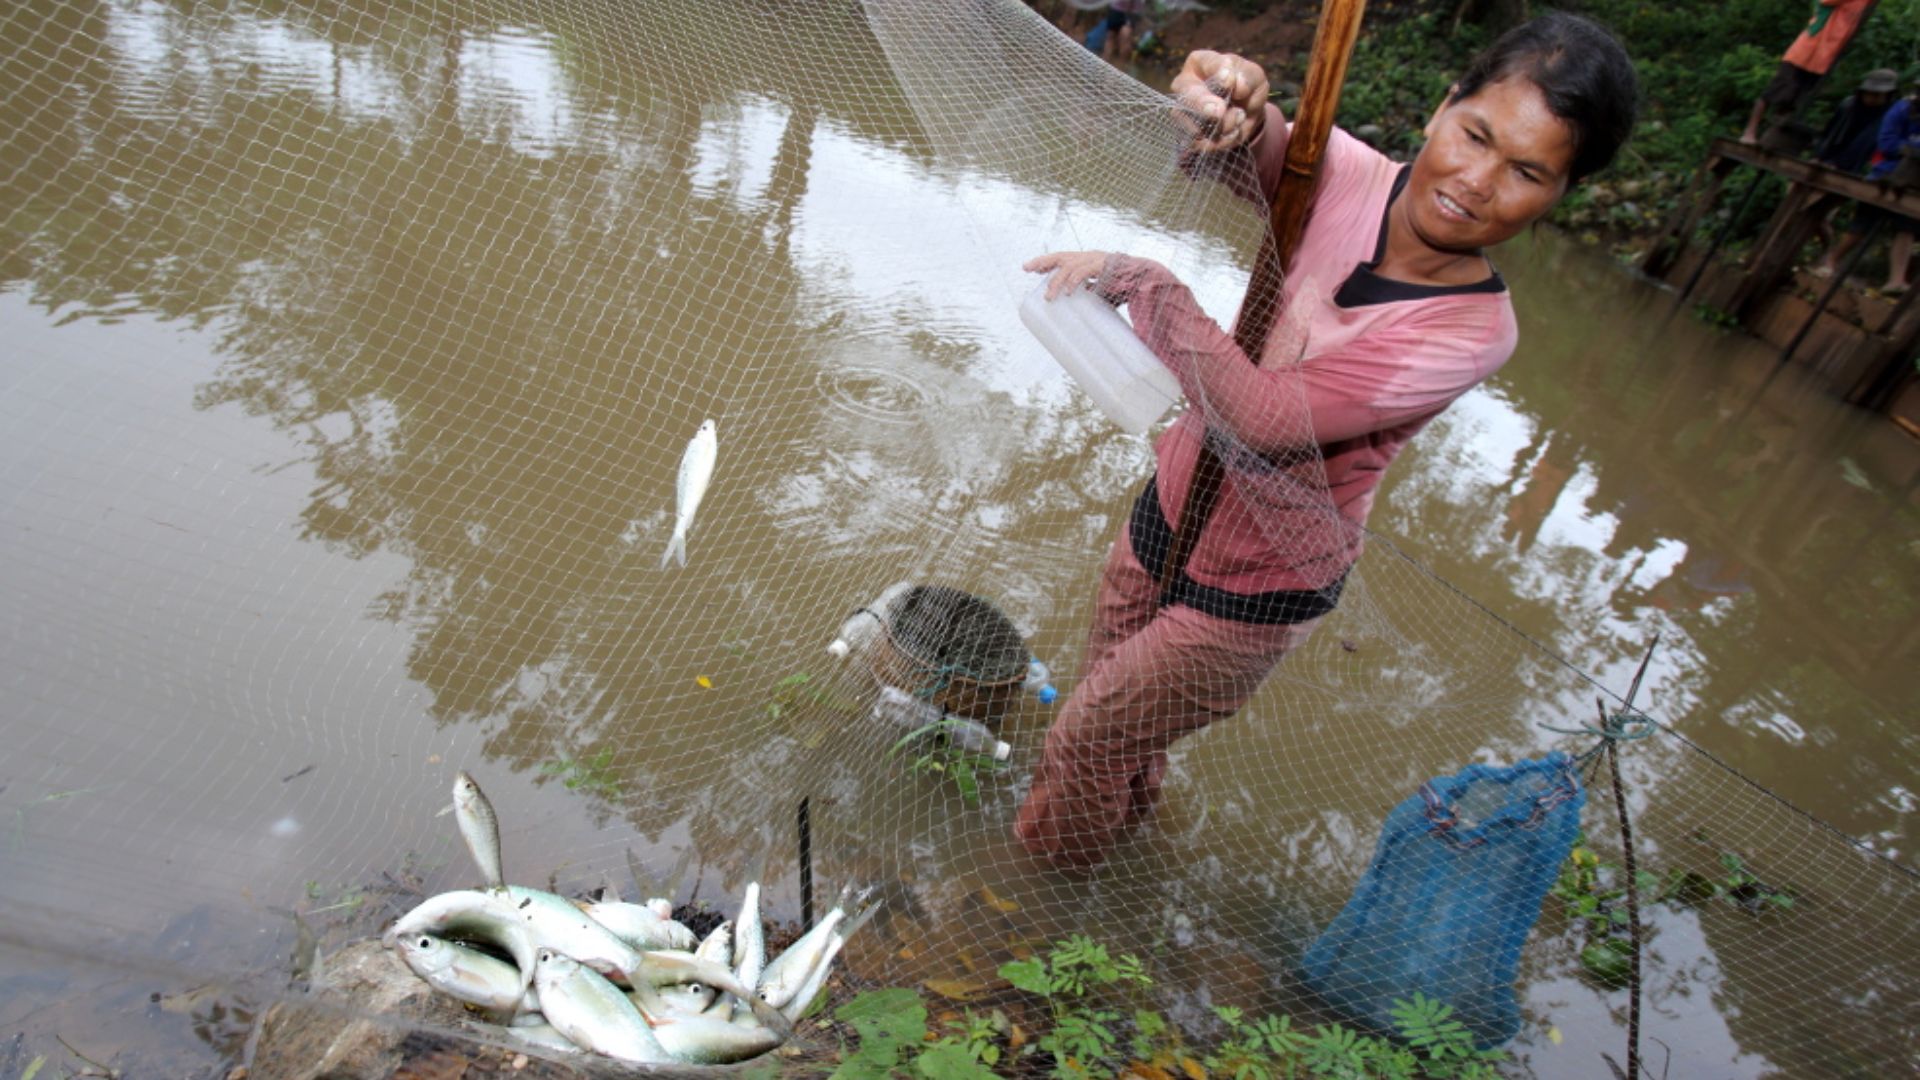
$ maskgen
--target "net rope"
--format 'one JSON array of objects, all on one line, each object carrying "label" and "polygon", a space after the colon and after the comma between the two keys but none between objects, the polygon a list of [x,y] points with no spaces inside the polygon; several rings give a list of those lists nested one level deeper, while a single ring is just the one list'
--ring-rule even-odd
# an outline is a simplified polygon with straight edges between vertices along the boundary
[{"label": "net rope", "polygon": [[[1353,573],[1302,590],[1339,601],[1235,714],[1175,743],[1156,805],[1089,875],[1051,870],[1012,835],[1049,727],[1080,691],[1102,562],[1154,467],[1154,445],[1108,423],[1018,323],[1028,257],[1054,250],[1114,251],[1163,264],[1220,326],[1230,325],[1266,226],[1247,161],[1195,163],[1169,100],[1119,74],[1023,5],[992,0],[274,3],[34,0],[0,14],[0,310],[13,329],[1,405],[9,749],[0,772],[0,956],[41,978],[92,961],[263,990],[293,941],[295,909],[334,946],[475,875],[440,809],[455,769],[473,772],[501,812],[508,879],[572,894],[689,864],[673,898],[730,908],[756,873],[776,920],[799,918],[795,803],[809,800],[815,889],[878,884],[882,915],[849,944],[833,1005],[864,987],[990,984],[998,966],[1079,932],[1148,961],[1159,1007],[1199,1046],[1222,1037],[1216,1004],[1348,1022],[1300,981],[1300,957],[1354,894],[1393,806],[1462,767],[1584,751],[1596,693],[1615,707],[1637,659],[1535,639],[1424,564],[1420,539],[1361,533],[1336,507],[1318,450],[1233,439],[1245,402],[1195,399],[1219,441],[1238,518],[1272,552],[1339,571],[1333,553],[1361,550]],[[1672,1049],[1671,1075],[1837,1075],[1911,1068],[1920,1008],[1920,899],[1912,869],[1773,795],[1648,705],[1655,731],[1620,754],[1641,868],[1725,884],[1736,856],[1758,902],[1645,903],[1645,1036]],[[991,603],[1054,670],[1061,704],[1014,691],[995,699],[1013,761],[968,791],[894,746],[904,730],[877,715],[870,657],[826,654],[844,619],[898,581],[960,590]],[[1588,931],[1550,898],[1521,953],[1512,1072],[1602,1076],[1625,1037],[1625,995],[1582,974]],[[718,460],[681,567],[663,567],[682,455],[704,419],[717,421]],[[1580,816],[1590,849],[1618,864],[1618,825],[1597,782]],[[1298,375],[1275,377],[1264,425],[1312,430]],[[928,699],[973,672],[960,663],[909,689]],[[1312,354],[1298,319],[1281,315],[1280,349]],[[1450,415],[1415,444],[1472,438]],[[1196,672],[1169,665],[1148,681],[1190,687]],[[1339,283],[1306,278],[1292,295],[1313,299]],[[1180,341],[1147,342],[1178,367]]]}]

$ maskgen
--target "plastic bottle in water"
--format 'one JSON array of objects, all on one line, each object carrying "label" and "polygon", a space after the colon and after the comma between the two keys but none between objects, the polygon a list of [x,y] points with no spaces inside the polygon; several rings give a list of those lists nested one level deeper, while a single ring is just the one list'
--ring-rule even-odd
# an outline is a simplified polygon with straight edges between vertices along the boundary
[{"label": "plastic bottle in water", "polygon": [[910,583],[903,581],[892,584],[872,601],[855,612],[843,624],[836,639],[828,646],[828,653],[837,659],[846,659],[855,652],[864,652],[879,635],[885,624],[885,620],[895,600],[910,588]]},{"label": "plastic bottle in water", "polygon": [[1011,754],[1011,745],[994,737],[992,730],[977,721],[946,713],[938,706],[892,686],[882,686],[873,710],[874,716],[910,730],[917,730],[941,722],[944,733],[957,745],[970,752],[990,755],[996,761],[1007,761]]},{"label": "plastic bottle in water", "polygon": [[1035,695],[1042,704],[1051,704],[1057,699],[1057,691],[1050,681],[1050,671],[1046,664],[1036,657],[1030,657],[1028,672],[1022,687],[1025,691]]}]

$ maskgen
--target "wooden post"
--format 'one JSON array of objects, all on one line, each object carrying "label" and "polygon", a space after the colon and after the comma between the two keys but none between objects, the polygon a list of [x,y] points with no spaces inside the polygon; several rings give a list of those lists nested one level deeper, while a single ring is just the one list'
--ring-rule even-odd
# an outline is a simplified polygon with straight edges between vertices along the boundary
[{"label": "wooden post", "polygon": [[[1234,329],[1235,340],[1252,364],[1259,365],[1285,274],[1307,219],[1352,51],[1364,13],[1364,0],[1324,0],[1298,116],[1293,119],[1282,175],[1271,208],[1271,230],[1257,257]],[[1175,529],[1171,550],[1165,554],[1157,584],[1164,604],[1213,510],[1225,476],[1224,466],[1204,439]]]},{"label": "wooden post", "polygon": [[1892,402],[1895,395],[1913,370],[1915,357],[1920,353],[1920,308],[1913,303],[1920,290],[1910,290],[1895,307],[1874,337],[1881,340],[1876,356],[1869,362],[1846,396],[1847,402],[1874,411],[1885,411]]},{"label": "wooden post", "polygon": [[1790,271],[1806,241],[1812,236],[1820,220],[1839,197],[1797,182],[1792,185],[1777,211],[1764,240],[1756,250],[1728,306],[1730,312],[1745,322],[1773,291],[1783,276]]},{"label": "wooden post", "polygon": [[1650,277],[1663,280],[1670,267],[1683,256],[1701,220],[1715,204],[1725,182],[1739,163],[1711,154],[1696,175],[1682,204],[1669,219],[1669,223],[1649,246],[1639,265],[1640,271]]}]

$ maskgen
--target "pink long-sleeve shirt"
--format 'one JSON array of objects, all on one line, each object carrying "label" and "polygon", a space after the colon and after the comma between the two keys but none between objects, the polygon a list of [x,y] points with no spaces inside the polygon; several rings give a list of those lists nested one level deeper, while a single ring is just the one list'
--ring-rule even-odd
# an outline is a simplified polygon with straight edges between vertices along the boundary
[{"label": "pink long-sleeve shirt", "polygon": [[[1259,366],[1255,366],[1168,269],[1147,259],[1112,256],[1097,287],[1110,302],[1126,305],[1137,334],[1179,379],[1189,400],[1207,405],[1184,413],[1156,444],[1158,506],[1167,523],[1176,528],[1209,411],[1236,443],[1269,459],[1284,460],[1305,445],[1318,445],[1330,501],[1288,497],[1289,486],[1316,485],[1320,475],[1312,459],[1258,476],[1244,455],[1230,455],[1228,482],[1187,564],[1187,575],[1199,585],[1241,595],[1326,588],[1339,582],[1361,551],[1362,533],[1382,473],[1408,441],[1454,400],[1499,368],[1515,350],[1517,330],[1509,295],[1497,272],[1475,285],[1419,286],[1379,277],[1372,270],[1384,254],[1387,209],[1404,184],[1404,167],[1335,128],[1324,156],[1320,183]],[[1269,106],[1262,134],[1249,148],[1262,193],[1269,203],[1277,187],[1290,129],[1277,109]]]}]

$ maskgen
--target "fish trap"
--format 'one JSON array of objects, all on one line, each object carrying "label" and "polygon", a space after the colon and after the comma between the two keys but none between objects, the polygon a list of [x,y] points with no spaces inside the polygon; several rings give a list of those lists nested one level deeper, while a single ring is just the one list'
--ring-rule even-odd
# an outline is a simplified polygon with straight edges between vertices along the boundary
[{"label": "fish trap", "polygon": [[900,595],[880,614],[883,632],[870,655],[870,670],[879,683],[900,688],[934,704],[946,712],[995,726],[1022,691],[1029,667],[1030,654],[1026,641],[1008,617],[990,602],[963,591],[945,586],[917,585]]}]

